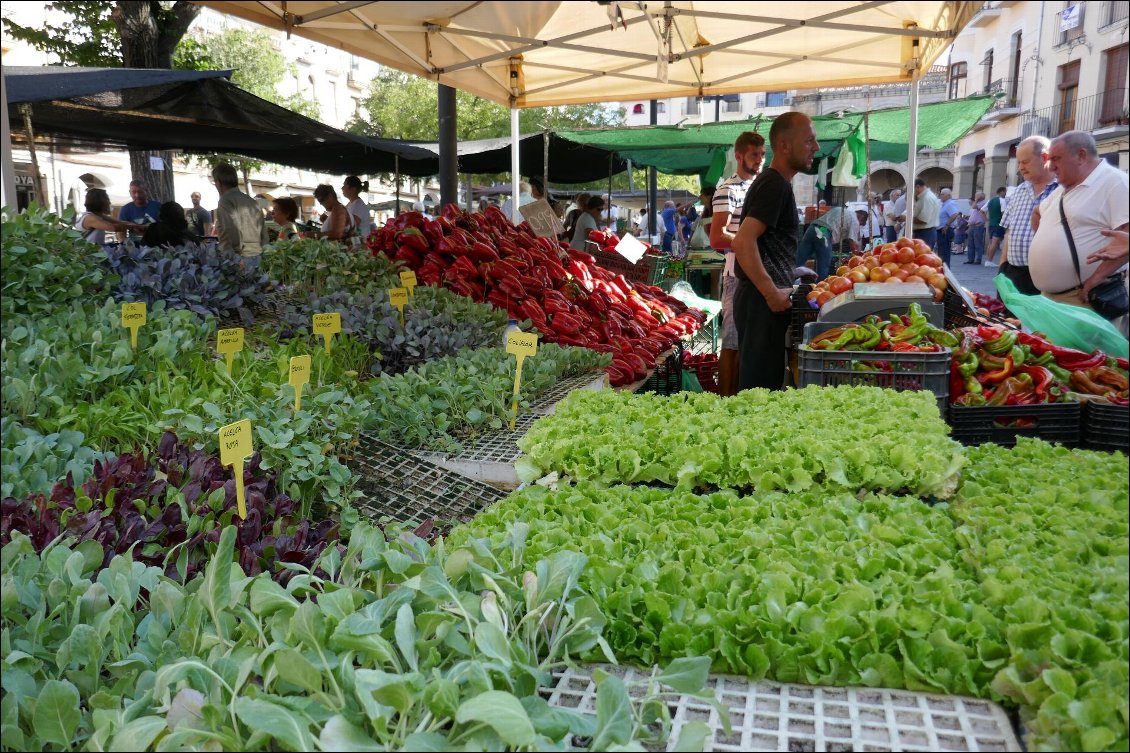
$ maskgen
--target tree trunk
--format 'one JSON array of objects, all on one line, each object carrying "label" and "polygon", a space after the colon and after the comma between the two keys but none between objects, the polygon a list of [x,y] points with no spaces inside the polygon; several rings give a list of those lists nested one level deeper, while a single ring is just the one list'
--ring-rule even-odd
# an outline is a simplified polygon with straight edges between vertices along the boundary
[{"label": "tree trunk", "polygon": [[[168,16],[163,16],[161,24],[157,22],[162,10],[159,2],[119,0],[114,16],[121,39],[123,66],[133,68],[172,68],[173,51],[201,9],[194,3],[177,0]],[[133,179],[145,181],[151,196],[163,202],[175,200],[172,165],[174,152],[170,151],[151,152],[146,150],[130,150],[130,165]],[[150,156],[162,158],[164,170],[153,170],[150,166]]]}]

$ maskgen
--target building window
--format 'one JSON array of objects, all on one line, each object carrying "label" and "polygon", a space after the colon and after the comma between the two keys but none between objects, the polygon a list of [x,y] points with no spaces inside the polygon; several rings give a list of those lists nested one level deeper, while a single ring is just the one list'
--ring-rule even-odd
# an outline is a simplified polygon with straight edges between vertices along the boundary
[{"label": "building window", "polygon": [[786,106],[788,103],[787,92],[783,91],[778,91],[774,92],[766,92],[766,107],[773,107]]},{"label": "building window", "polygon": [[641,115],[645,114],[644,107],[643,103],[637,103],[633,105],[632,112],[633,115]]},{"label": "building window", "polygon": [[1082,38],[1084,34],[1084,19],[1085,3],[1071,0],[1065,3],[1064,9],[1058,15],[1060,30],[1059,44],[1066,44]]},{"label": "building window", "polygon": [[966,90],[968,66],[967,62],[959,62],[951,65],[949,71],[949,99],[956,99],[966,97]]},{"label": "building window", "polygon": [[1080,67],[1080,61],[1077,61],[1058,67],[1058,92],[1057,119],[1059,125],[1057,133],[1062,133],[1075,128],[1076,107]]},{"label": "building window", "polygon": [[1103,21],[1103,26],[1110,25],[1127,19],[1130,15],[1130,0],[1113,0],[1106,3],[1105,13]]},{"label": "building window", "polygon": [[658,101],[656,104],[656,114],[664,114],[666,111],[666,102],[662,101]]},{"label": "building window", "polygon": [[1130,45],[1125,43],[1104,51],[1103,60],[1105,71],[1104,87],[1102,94],[1099,123],[1105,125],[1117,122],[1122,118],[1126,109],[1128,69],[1130,71]]},{"label": "building window", "polygon": [[741,96],[738,94],[733,94],[729,95],[725,95],[722,97],[725,112],[732,113],[741,112]]},{"label": "building window", "polygon": [[994,49],[989,49],[980,64],[983,66],[983,85],[982,90],[985,94],[990,92],[993,79]]},{"label": "building window", "polygon": [[1008,92],[1010,104],[1014,105],[1018,103],[1019,89],[1019,83],[1022,60],[1022,31],[1017,31],[1012,36],[1012,61],[1011,80],[1007,82],[1006,91]]}]

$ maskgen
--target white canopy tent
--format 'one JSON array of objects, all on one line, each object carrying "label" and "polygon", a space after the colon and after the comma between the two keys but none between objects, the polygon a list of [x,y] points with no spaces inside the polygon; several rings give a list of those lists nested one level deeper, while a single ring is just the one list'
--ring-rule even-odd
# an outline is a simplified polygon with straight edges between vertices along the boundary
[{"label": "white canopy tent", "polygon": [[[202,5],[335,47],[511,107],[512,137],[517,143],[517,108],[583,103],[911,81],[911,144],[916,143],[917,81],[977,11],[982,3],[925,1],[745,2],[667,0],[661,3],[578,0],[559,2],[444,0],[429,2],[388,2],[312,0],[206,0]],[[518,194],[518,149],[512,156],[513,191]],[[909,154],[911,175],[916,171],[914,149]],[[914,197],[909,191],[907,212],[912,214]]]}]

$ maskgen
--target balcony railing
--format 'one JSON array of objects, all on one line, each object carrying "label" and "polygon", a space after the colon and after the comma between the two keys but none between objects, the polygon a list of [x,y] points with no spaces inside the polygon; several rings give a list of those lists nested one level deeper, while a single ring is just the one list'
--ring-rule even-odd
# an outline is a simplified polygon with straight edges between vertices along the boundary
[{"label": "balcony railing", "polygon": [[1105,127],[1128,124],[1127,105],[1128,88],[1108,90],[1093,96],[1076,99],[1055,106],[1034,111],[1026,114],[1021,124],[1021,131],[1024,136],[1035,135],[1042,135],[1053,138],[1067,131],[1073,130],[1094,131]]}]

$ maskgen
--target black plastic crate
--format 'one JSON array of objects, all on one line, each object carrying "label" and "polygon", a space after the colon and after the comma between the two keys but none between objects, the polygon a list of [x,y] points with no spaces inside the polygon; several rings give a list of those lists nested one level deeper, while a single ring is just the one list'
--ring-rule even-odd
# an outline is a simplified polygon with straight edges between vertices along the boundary
[{"label": "black plastic crate", "polygon": [[1082,438],[1083,446],[1093,449],[1120,451],[1130,454],[1130,406],[1112,404],[1100,401],[1088,401],[1083,409],[1082,428]]},{"label": "black plastic crate", "polygon": [[804,334],[804,328],[807,323],[816,321],[819,313],[818,309],[811,306],[806,297],[811,290],[813,286],[808,284],[800,284],[792,295],[791,322],[787,333],[786,346],[794,347],[802,342]]},{"label": "black plastic crate", "polygon": [[653,392],[666,397],[682,391],[682,354],[683,350],[681,344],[676,344],[666,357],[661,355],[653,372],[635,392]]},{"label": "black plastic crate", "polygon": [[998,326],[1010,329],[1019,329],[1016,325],[1006,322],[1003,317],[995,315],[986,316],[968,308],[960,296],[951,288],[947,287],[943,296],[944,318],[944,328],[949,329],[983,325]]},{"label": "black plastic crate", "polygon": [[1075,402],[1030,405],[1000,406],[969,406],[951,405],[948,414],[953,438],[968,446],[992,443],[1004,446],[1015,446],[1018,437],[1032,437],[1073,447],[1079,445],[1081,437],[1082,415],[1082,404]]},{"label": "black plastic crate", "polygon": [[[934,352],[811,350],[802,345],[798,350],[798,386],[803,388],[810,385],[827,386],[847,385],[874,386],[900,390],[924,390],[932,392],[937,398],[940,414],[944,416],[948,400],[949,381],[952,352],[947,348]],[[830,329],[845,325],[826,322],[814,322],[805,326],[804,341],[807,342],[817,335]],[[877,371],[868,369],[868,364],[889,363],[890,370]]]}]

